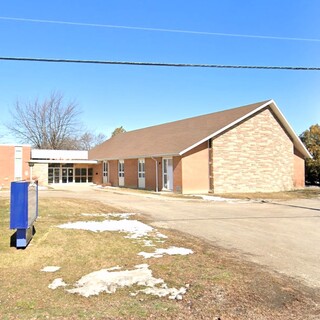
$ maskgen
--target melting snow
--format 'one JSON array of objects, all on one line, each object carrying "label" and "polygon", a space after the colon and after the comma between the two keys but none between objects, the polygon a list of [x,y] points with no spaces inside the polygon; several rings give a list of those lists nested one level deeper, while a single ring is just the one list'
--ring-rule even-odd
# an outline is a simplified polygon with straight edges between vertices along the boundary
[{"label": "melting snow", "polygon": [[156,237],[164,239],[165,239],[169,238],[165,235],[159,232],[156,232]]},{"label": "melting snow", "polygon": [[81,215],[85,216],[100,217],[113,217],[117,218],[126,219],[130,217],[131,216],[135,215],[135,213],[82,213]]},{"label": "melting snow", "polygon": [[137,255],[143,256],[145,258],[159,258],[163,256],[164,254],[173,255],[186,255],[191,254],[194,252],[190,249],[175,247],[170,247],[167,249],[159,248],[154,251],[156,252],[150,253],[145,252],[141,252]]},{"label": "melting snow", "polygon": [[[134,285],[142,287],[141,289],[131,293],[134,296],[140,293],[151,294],[160,297],[168,296],[171,299],[181,300],[186,292],[188,285],[179,289],[173,288],[169,288],[163,279],[153,277],[152,272],[147,264],[136,265],[133,270],[123,270],[118,266],[90,273],[84,276],[77,281],[72,288],[64,282],[62,278],[55,279],[48,287],[54,289],[61,287],[69,286],[70,289],[65,289],[68,293],[78,294],[87,297],[100,294],[101,292],[114,293],[118,288],[127,287]],[[126,219],[135,213],[113,214],[93,214],[83,213],[84,216],[105,217],[115,217],[123,220],[85,221],[81,221],[63,224],[57,227],[67,229],[86,230],[94,232],[112,231],[125,232],[129,234],[125,237],[131,239],[136,239],[143,242],[145,246],[154,246],[152,240],[148,239],[144,239],[144,237],[150,237],[150,233],[153,231],[152,236],[158,242],[163,242],[168,237],[155,230],[150,226],[136,220],[128,220]],[[140,252],[139,255],[146,258],[157,257],[161,257],[165,254],[174,255],[185,255],[194,253],[190,249],[174,247],[170,247],[167,249],[156,249],[154,253]],[[53,272],[53,268],[59,268],[59,267],[45,267],[40,271]]]},{"label": "melting snow", "polygon": [[231,202],[235,199],[229,199],[216,196],[211,196],[201,195],[201,197],[203,200],[210,201],[225,202]]},{"label": "melting snow", "polygon": [[[115,268],[105,269],[87,274],[77,281],[73,289],[67,289],[66,291],[70,293],[77,294],[87,297],[94,295],[97,295],[103,292],[110,293],[114,293],[118,288],[127,287],[134,285],[148,287],[130,294],[132,295],[136,295],[140,292],[155,295],[160,297],[167,296],[171,299],[175,299],[182,300],[182,295],[186,293],[187,289],[183,287],[179,289],[173,288],[168,288],[167,286],[161,278],[156,278],[152,276],[152,272],[147,264],[135,265],[135,269],[131,270],[128,270],[109,272]],[[156,286],[161,285],[161,288]]]},{"label": "melting snow", "polygon": [[153,240],[144,240],[146,239],[143,240],[144,246],[149,247],[155,246],[152,241]]},{"label": "melting snow", "polygon": [[64,287],[68,285],[63,281],[63,279],[62,278],[58,278],[54,280],[53,281],[51,284],[49,284],[48,288],[55,290],[56,289],[59,287]]},{"label": "melting snow", "polygon": [[55,272],[61,269],[61,267],[55,266],[49,266],[45,267],[39,271],[46,272]]},{"label": "melting snow", "polygon": [[146,235],[153,230],[153,228],[139,221],[135,220],[106,220],[101,222],[91,221],[82,221],[64,224],[57,226],[60,228],[70,229],[87,230],[95,232],[112,231],[117,231],[130,233],[129,238],[140,238]]},{"label": "melting snow", "polygon": [[182,287],[179,289],[173,288],[169,288],[165,285],[164,287],[159,288],[155,287],[151,288],[146,288],[142,290],[139,290],[139,292],[144,292],[142,293],[154,295],[160,297],[168,296],[169,294],[169,299],[171,299],[182,300],[183,296],[187,291],[187,289],[186,287]]}]

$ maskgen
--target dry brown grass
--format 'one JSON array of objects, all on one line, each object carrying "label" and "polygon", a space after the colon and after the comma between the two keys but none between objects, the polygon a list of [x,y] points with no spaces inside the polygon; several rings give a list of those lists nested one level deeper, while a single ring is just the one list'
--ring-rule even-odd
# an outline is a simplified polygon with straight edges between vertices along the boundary
[{"label": "dry brown grass", "polygon": [[285,200],[302,199],[306,199],[319,198],[320,196],[320,188],[314,187],[308,187],[306,188],[297,190],[280,192],[274,192],[266,193],[268,192],[247,193],[243,193],[221,194],[215,194],[215,195],[227,198],[250,199],[257,199],[262,200],[260,199],[269,200]]},{"label": "dry brown grass", "polygon": [[[40,217],[36,224],[36,233],[28,248],[24,250],[18,250],[10,246],[10,237],[13,231],[8,229],[9,221],[9,200],[0,197],[0,319],[214,319],[219,317],[223,320],[232,319],[316,319],[320,316],[318,293],[302,286],[287,278],[268,271],[256,265],[245,262],[232,252],[215,247],[196,238],[171,230],[161,231],[169,236],[164,246],[174,245],[193,249],[195,254],[187,256],[166,256],[162,258],[145,260],[136,254],[147,249],[140,244],[124,238],[123,234],[107,232],[98,233],[60,229],[55,227],[61,223],[83,220],[101,220],[97,217],[84,217],[80,213],[97,213],[118,212],[116,208],[110,207],[98,202],[68,199],[52,199],[48,198],[40,200]],[[73,283],[82,276],[90,272],[119,265],[127,269],[144,262],[149,264],[155,277],[164,279],[168,285],[178,287],[190,283],[190,288],[181,302],[140,294],[135,297],[130,296],[130,288],[118,290],[115,294],[102,294],[88,298],[68,293],[62,289],[50,290],[48,286],[54,278],[61,277],[68,283]],[[58,273],[44,273],[39,270],[48,265],[55,265],[63,267]]]},{"label": "dry brown grass", "polygon": [[[303,199],[320,198],[320,187],[305,187],[307,188],[289,191],[277,192],[267,192],[245,193],[239,193],[217,194],[210,193],[207,195],[223,197],[225,198],[246,199],[271,200],[284,200]],[[122,188],[108,188],[103,191],[124,194],[122,193],[146,194],[150,194],[159,196],[179,198],[186,199],[201,199],[201,197],[194,195],[184,195],[177,193],[165,192],[161,192],[157,193],[153,191],[144,190],[136,189],[131,189],[120,187]]]}]

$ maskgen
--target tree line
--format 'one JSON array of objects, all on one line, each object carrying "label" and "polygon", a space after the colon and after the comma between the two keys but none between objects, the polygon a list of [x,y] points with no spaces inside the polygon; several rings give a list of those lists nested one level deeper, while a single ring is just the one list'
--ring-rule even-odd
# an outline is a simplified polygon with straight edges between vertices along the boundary
[{"label": "tree line", "polygon": [[306,160],[306,183],[313,185],[320,185],[320,124],[316,124],[312,125],[300,135],[300,138],[313,158]]}]

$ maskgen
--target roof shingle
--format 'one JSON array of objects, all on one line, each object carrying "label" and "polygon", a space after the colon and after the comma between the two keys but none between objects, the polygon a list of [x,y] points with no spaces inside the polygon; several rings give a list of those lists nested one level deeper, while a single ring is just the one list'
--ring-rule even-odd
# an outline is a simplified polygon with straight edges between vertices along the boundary
[{"label": "roof shingle", "polygon": [[122,133],[111,138],[89,151],[89,159],[101,160],[140,158],[155,156],[177,155],[196,144],[200,141],[210,136],[267,103],[269,100],[252,104],[241,107],[185,119],[163,124]]}]

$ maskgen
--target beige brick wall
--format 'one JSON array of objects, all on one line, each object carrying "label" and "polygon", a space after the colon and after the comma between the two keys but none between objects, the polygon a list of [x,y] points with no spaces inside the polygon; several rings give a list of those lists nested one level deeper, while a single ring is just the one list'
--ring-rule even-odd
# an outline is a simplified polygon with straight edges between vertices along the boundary
[{"label": "beige brick wall", "polygon": [[32,169],[32,177],[34,180],[38,180],[38,184],[41,185],[48,185],[48,164],[40,164],[38,163],[34,165]]},{"label": "beige brick wall", "polygon": [[269,108],[264,110],[240,124],[212,140],[213,153],[213,184],[215,193],[250,192],[269,192],[287,190],[291,190],[293,186],[294,170],[293,145],[290,139]]}]

